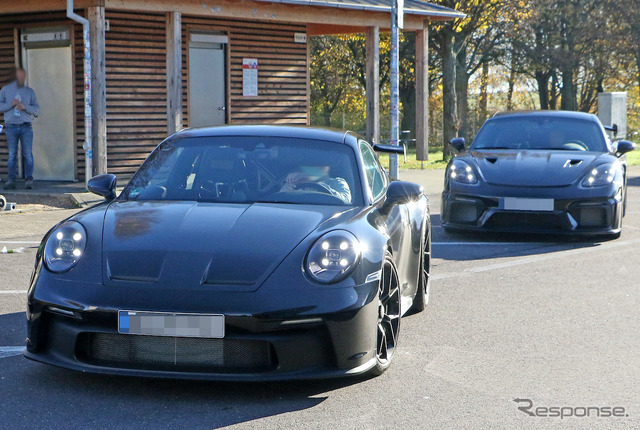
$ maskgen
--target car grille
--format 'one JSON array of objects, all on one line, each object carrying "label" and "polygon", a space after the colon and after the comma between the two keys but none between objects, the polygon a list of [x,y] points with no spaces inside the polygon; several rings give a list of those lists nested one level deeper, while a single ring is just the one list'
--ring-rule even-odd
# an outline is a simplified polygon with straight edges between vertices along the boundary
[{"label": "car grille", "polygon": [[76,355],[80,360],[94,365],[123,368],[158,370],[214,372],[256,372],[272,370],[276,365],[275,353],[269,342],[258,340],[236,339],[214,339],[167,337],[132,335],[105,333],[83,333],[77,338]]},{"label": "car grille", "polygon": [[486,224],[487,227],[504,228],[512,228],[516,229],[523,228],[560,229],[564,227],[561,219],[555,214],[539,213],[520,213],[516,212],[510,213],[499,212],[492,215]]}]

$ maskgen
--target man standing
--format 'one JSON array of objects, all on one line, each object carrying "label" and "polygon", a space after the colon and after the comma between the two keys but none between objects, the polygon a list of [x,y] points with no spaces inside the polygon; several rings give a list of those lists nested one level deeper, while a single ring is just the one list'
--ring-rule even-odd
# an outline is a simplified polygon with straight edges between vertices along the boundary
[{"label": "man standing", "polygon": [[37,115],[39,108],[35,93],[31,88],[25,85],[26,79],[26,71],[19,67],[15,73],[15,81],[0,89],[0,112],[4,113],[5,126],[9,151],[8,167],[9,171],[9,179],[3,188],[8,189],[15,189],[15,183],[17,176],[17,164],[18,141],[22,146],[22,155],[25,161],[26,189],[33,189],[33,177],[34,161],[32,153],[33,132],[32,127],[32,121]]}]

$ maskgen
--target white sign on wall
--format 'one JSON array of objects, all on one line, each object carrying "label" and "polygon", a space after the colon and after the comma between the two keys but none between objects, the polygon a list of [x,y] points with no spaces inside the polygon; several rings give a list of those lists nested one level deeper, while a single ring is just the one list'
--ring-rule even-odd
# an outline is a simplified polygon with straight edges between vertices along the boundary
[{"label": "white sign on wall", "polygon": [[254,58],[243,58],[243,96],[248,97],[254,97],[258,96],[258,60]]},{"label": "white sign on wall", "polygon": [[297,43],[307,43],[307,34],[305,33],[295,33],[294,36],[294,42]]}]

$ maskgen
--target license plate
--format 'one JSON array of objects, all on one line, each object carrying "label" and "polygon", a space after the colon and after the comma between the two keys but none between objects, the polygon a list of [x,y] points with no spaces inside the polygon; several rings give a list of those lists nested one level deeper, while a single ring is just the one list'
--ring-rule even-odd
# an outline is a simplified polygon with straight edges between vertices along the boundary
[{"label": "license plate", "polygon": [[137,311],[119,311],[118,316],[118,332],[124,334],[133,334],[159,336],[182,337],[217,338],[223,338],[225,334],[225,330],[224,315],[214,314],[190,314]]},{"label": "license plate", "polygon": [[500,209],[512,211],[554,211],[554,199],[517,198],[509,197],[509,198],[500,198]]}]

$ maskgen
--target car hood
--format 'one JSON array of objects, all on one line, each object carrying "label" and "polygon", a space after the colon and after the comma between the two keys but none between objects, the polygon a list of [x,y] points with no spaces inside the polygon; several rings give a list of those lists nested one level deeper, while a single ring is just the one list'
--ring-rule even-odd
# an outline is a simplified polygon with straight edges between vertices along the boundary
[{"label": "car hood", "polygon": [[202,288],[239,291],[252,291],[258,288],[284,259],[304,238],[343,208],[327,206],[314,206],[259,204],[224,204],[185,202],[114,202],[106,209],[103,232],[103,282],[108,285],[120,285],[128,283],[147,283],[169,288]]},{"label": "car hood", "polygon": [[469,154],[474,160],[482,176],[487,183],[495,185],[514,186],[537,186],[541,187],[556,186],[567,186],[577,181],[591,165],[595,164],[597,159],[606,154],[591,152],[563,151],[545,151],[541,150],[529,151],[501,151],[473,151]]}]

